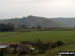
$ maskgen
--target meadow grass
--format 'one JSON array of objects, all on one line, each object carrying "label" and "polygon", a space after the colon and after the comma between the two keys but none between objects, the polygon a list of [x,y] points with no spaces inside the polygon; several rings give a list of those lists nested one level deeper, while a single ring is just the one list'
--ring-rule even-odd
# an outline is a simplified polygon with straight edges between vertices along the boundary
[{"label": "meadow grass", "polygon": [[16,42],[25,40],[26,41],[37,41],[35,40],[40,39],[44,42],[51,41],[56,42],[54,41],[60,40],[65,42],[69,42],[74,40],[75,38],[75,31],[33,31],[31,32],[26,32],[18,34],[16,34],[12,36],[7,36],[4,38],[0,38],[0,42],[15,42],[16,44]]},{"label": "meadow grass", "polygon": [[3,36],[9,34],[18,33],[16,32],[0,32],[0,36]]}]

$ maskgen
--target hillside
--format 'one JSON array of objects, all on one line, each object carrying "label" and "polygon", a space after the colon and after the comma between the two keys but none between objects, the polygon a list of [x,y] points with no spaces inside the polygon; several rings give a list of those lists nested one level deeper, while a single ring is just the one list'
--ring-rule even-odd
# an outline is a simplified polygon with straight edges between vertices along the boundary
[{"label": "hillside", "polygon": [[23,25],[25,25],[26,28],[34,28],[32,27],[38,28],[36,27],[41,26],[43,28],[53,28],[60,27],[60,24],[56,21],[54,21],[51,19],[46,18],[42,17],[30,16],[27,17],[17,18],[10,19],[2,20],[1,19],[0,23],[5,23],[6,24],[11,23],[15,25],[15,28],[18,28],[22,26]]},{"label": "hillside", "polygon": [[60,22],[66,26],[67,27],[74,27],[75,25],[75,18],[54,18],[53,20]]},{"label": "hillside", "polygon": [[74,27],[75,25],[75,18],[47,18],[43,17],[31,16],[27,16],[29,17],[16,18],[9,19],[1,20],[0,19],[0,23],[6,23],[4,24],[13,23],[15,26],[15,28],[19,28],[23,26],[21,25],[25,25],[27,29],[28,28],[38,28],[36,27],[41,26],[43,28],[52,28],[65,27]]}]

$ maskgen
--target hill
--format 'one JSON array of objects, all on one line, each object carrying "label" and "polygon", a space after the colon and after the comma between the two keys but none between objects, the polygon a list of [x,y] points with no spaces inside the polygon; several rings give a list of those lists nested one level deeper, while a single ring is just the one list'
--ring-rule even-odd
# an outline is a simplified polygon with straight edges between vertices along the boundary
[{"label": "hill", "polygon": [[19,18],[14,18],[8,19],[0,20],[0,23],[2,23],[6,24],[11,23],[15,25],[15,28],[21,28],[25,26],[25,28],[37,28],[39,26],[42,28],[52,28],[65,27],[74,27],[75,25],[75,18],[48,18],[35,16],[30,15],[30,16]]},{"label": "hill", "polygon": [[54,18],[53,20],[57,21],[63,24],[67,27],[74,27],[75,25],[75,18]]},{"label": "hill", "polygon": [[3,20],[0,20],[0,23],[2,23],[6,24],[11,23],[15,25],[15,28],[25,27],[24,26],[27,28],[37,28],[39,26],[42,28],[55,28],[60,27],[60,23],[59,25],[58,22],[54,21],[51,19],[46,18],[42,17],[32,16],[27,16],[29,17],[16,18]]}]

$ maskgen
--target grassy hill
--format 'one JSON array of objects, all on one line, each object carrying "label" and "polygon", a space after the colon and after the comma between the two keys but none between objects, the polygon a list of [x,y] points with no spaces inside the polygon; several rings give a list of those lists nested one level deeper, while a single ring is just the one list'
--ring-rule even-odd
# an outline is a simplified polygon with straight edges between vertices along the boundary
[{"label": "grassy hill", "polygon": [[65,25],[63,26],[70,27],[74,27],[75,25],[75,18],[56,18],[52,20],[54,20],[62,23],[63,24]]},{"label": "grassy hill", "polygon": [[36,27],[41,26],[41,28],[54,28],[62,26],[61,25],[61,23],[58,23],[58,22],[51,19],[50,19],[43,17],[31,16],[27,16],[29,17],[16,18],[3,20],[0,20],[0,23],[2,23],[6,24],[11,23],[15,25],[15,28],[19,28],[23,26],[25,26],[27,28],[38,28]]}]

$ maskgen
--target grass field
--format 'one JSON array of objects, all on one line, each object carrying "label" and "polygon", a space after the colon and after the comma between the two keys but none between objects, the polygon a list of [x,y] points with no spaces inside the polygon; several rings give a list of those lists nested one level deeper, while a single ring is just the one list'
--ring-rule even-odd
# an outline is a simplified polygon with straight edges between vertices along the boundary
[{"label": "grass field", "polygon": [[0,36],[3,36],[9,34],[18,33],[16,32],[0,32]]},{"label": "grass field", "polygon": [[[0,42],[16,42],[25,40],[28,41],[35,41],[40,38],[41,40],[45,42],[48,41],[54,41],[61,40],[65,42],[70,42],[74,40],[75,38],[75,31],[34,31],[30,32],[25,32],[18,34],[16,34],[12,36],[7,36],[4,38],[0,38]],[[5,34],[11,33],[11,32],[7,32],[9,33],[1,33],[0,35]],[[12,32],[12,34],[13,33],[15,32]]]},{"label": "grass field", "polygon": [[[57,52],[61,50],[60,49],[65,51],[69,50],[67,51],[75,51],[75,31],[32,31],[30,32],[25,32],[18,34],[16,34],[11,36],[7,36],[3,38],[0,38],[0,42],[3,43],[7,42],[18,43],[20,41],[26,40],[27,41],[35,41],[40,38],[43,42],[51,41],[56,42],[54,41],[60,40],[66,43],[70,43],[67,45],[61,46],[47,51],[44,53],[52,55],[55,54],[57,55]],[[4,32],[0,33],[0,35],[12,33],[15,33],[13,32]],[[41,54],[41,56],[42,56],[42,55]],[[47,55],[46,54],[46,56],[47,56]]]}]

